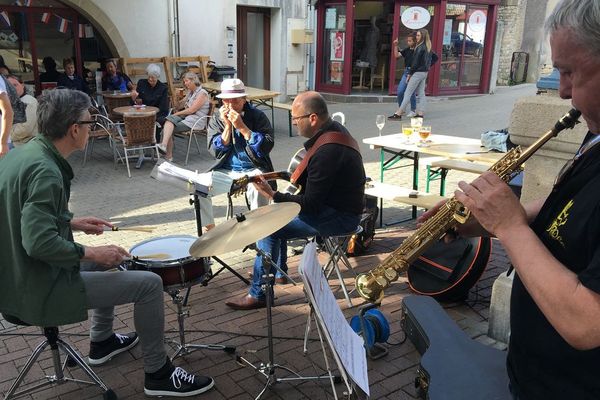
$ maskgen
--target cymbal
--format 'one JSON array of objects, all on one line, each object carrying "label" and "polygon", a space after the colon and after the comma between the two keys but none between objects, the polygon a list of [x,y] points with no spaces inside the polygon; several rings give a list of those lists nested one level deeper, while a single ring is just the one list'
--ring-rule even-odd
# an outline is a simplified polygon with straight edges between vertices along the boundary
[{"label": "cymbal", "polygon": [[189,250],[191,255],[195,257],[206,257],[218,255],[241,249],[275,232],[286,225],[289,222],[299,213],[300,207],[297,203],[289,202],[277,203],[261,207],[243,214],[234,217],[217,226],[201,236],[193,243]]}]

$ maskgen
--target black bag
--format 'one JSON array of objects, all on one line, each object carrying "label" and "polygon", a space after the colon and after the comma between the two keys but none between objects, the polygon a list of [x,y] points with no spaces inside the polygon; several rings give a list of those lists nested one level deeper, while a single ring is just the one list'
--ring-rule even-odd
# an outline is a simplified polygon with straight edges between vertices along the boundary
[{"label": "black bag", "polygon": [[450,243],[445,243],[441,240],[437,242],[428,249],[414,262],[409,267],[407,273],[411,289],[420,294],[431,296],[440,301],[453,301],[465,299],[471,287],[477,282],[487,265],[491,253],[492,243],[490,237],[483,237],[467,238],[459,237]]},{"label": "black bag", "polygon": [[373,240],[375,233],[375,223],[378,217],[379,209],[377,205],[377,197],[365,195],[365,206],[360,223],[363,231],[358,234],[354,234],[349,240],[346,252],[347,256],[358,256],[365,253]]}]

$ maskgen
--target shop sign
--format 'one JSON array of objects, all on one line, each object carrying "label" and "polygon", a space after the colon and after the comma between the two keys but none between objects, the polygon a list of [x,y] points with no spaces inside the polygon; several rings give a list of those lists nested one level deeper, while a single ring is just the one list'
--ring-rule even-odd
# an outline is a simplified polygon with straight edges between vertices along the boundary
[{"label": "shop sign", "polygon": [[410,29],[420,29],[428,25],[431,19],[431,16],[427,9],[420,7],[409,7],[402,13],[401,20],[404,26]]},{"label": "shop sign", "polygon": [[470,30],[477,32],[484,30],[485,30],[486,24],[486,20],[487,18],[485,12],[481,10],[475,10],[477,11],[472,12],[469,18],[468,22]]}]

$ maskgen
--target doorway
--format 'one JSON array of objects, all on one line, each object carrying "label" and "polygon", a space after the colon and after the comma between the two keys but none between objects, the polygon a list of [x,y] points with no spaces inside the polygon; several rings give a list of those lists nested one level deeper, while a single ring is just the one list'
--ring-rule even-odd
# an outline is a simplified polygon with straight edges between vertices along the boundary
[{"label": "doorway", "polygon": [[237,55],[238,77],[248,86],[269,90],[270,88],[270,42],[271,20],[271,12],[270,8],[249,7],[237,6]]}]

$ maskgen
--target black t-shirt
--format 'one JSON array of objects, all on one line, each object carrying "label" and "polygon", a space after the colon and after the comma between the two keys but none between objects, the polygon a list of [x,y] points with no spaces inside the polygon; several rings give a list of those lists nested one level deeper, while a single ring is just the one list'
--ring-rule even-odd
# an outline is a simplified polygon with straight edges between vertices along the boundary
[{"label": "black t-shirt", "polygon": [[[576,350],[567,343],[550,324],[533,300],[516,274],[511,295],[511,335],[507,365],[511,383],[522,399],[600,399],[600,348],[584,351]],[[532,228],[543,243],[558,260],[577,275],[583,285],[594,292],[600,293],[600,145],[595,145],[582,155],[551,193],[533,223]],[[593,136],[589,134],[584,142]]]}]

